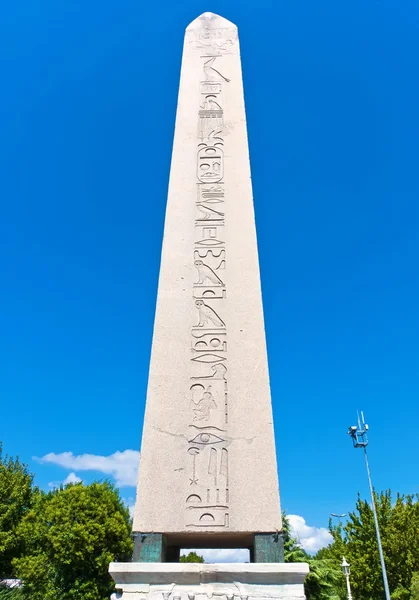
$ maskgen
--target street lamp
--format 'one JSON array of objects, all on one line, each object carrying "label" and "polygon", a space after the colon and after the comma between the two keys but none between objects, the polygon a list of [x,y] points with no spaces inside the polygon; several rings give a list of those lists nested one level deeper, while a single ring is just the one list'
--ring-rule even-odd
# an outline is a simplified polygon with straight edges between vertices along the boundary
[{"label": "street lamp", "polygon": [[338,514],[336,513],[330,513],[332,517],[338,518],[339,520],[339,526],[341,523],[341,519],[347,515],[347,513]]},{"label": "street lamp", "polygon": [[350,572],[350,565],[346,560],[344,556],[342,561],[341,568],[341,569],[346,579],[347,589],[347,594],[348,600],[352,600],[352,596],[351,591],[349,578]]},{"label": "street lamp", "polygon": [[[361,421],[358,414],[358,426],[351,426],[348,431],[348,433],[352,439],[354,448],[363,448],[365,460],[372,503],[372,507],[374,518],[377,540],[382,572],[386,600],[390,600],[390,595],[384,558],[380,534],[377,514],[373,488],[371,478],[366,448],[368,444],[368,438],[367,436],[368,426],[365,422],[363,413],[361,410]],[[342,564],[342,571],[343,569],[343,562]]]},{"label": "street lamp", "polygon": [[[331,517],[339,519],[338,524],[339,522],[339,527],[341,527],[342,523],[341,519],[345,517],[348,514],[346,513],[339,514],[335,513],[330,513]],[[332,521],[331,519],[330,521]]]}]

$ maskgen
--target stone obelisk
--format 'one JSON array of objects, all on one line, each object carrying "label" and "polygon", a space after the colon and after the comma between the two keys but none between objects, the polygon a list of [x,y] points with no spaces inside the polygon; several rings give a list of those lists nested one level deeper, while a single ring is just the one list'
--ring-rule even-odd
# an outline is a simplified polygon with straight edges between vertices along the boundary
[{"label": "stone obelisk", "polygon": [[[252,562],[278,563],[264,582],[273,585],[285,581],[290,566],[281,565],[281,514],[256,235],[239,45],[237,27],[220,16],[205,12],[188,26],[185,36],[162,253],[133,530],[136,535],[133,562],[126,567],[110,565],[114,580],[135,583],[171,582],[181,585],[176,568],[157,564],[178,560],[180,547],[250,547]],[[301,596],[301,567],[293,567],[299,586],[293,596]],[[224,580],[240,581],[238,573],[224,572]],[[262,564],[254,577],[260,581]]]},{"label": "stone obelisk", "polygon": [[250,534],[281,531],[281,518],[265,337],[238,35],[236,26],[221,17],[208,13],[194,20],[186,29],[167,206],[145,418],[133,531],[142,533],[155,532],[165,534],[168,544],[188,543],[187,536],[198,543],[217,536],[237,545],[251,545]]}]

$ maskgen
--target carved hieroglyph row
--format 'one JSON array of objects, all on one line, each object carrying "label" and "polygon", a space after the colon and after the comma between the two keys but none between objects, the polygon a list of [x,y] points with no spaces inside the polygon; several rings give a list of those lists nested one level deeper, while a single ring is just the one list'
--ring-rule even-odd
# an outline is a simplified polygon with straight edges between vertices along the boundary
[{"label": "carved hieroglyph row", "polygon": [[237,40],[237,29],[230,27],[213,28],[211,25],[212,16],[204,17],[202,17],[203,27],[190,30],[186,32],[188,44],[192,47],[200,51],[201,54],[213,57],[232,53]]},{"label": "carved hieroglyph row", "polygon": [[[192,300],[196,313],[196,319],[191,331],[191,364],[188,397],[190,419],[187,432],[189,461],[189,474],[186,504],[185,526],[192,528],[229,528],[229,523],[228,386],[227,324],[225,314],[227,293],[225,279],[226,268],[224,163],[223,106],[223,88],[230,81],[222,72],[222,55],[201,55],[203,78],[199,83],[200,104],[198,117],[196,179],[197,191],[194,230],[195,238],[192,258],[195,275]],[[224,39],[212,32],[207,39],[212,43],[224,43]]]}]

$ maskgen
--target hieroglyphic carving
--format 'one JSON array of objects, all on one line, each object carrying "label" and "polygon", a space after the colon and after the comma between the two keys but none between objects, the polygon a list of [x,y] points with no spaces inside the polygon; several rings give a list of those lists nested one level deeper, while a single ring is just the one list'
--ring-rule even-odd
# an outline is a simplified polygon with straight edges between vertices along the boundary
[{"label": "hieroglyphic carving", "polygon": [[[213,395],[210,384],[207,388],[200,384],[194,384],[191,388],[192,396],[191,401],[194,421],[209,421],[211,410],[218,408]],[[196,392],[198,392],[198,398]]]},{"label": "hieroglyphic carving", "polygon": [[203,300],[196,300],[195,305],[198,310],[199,318],[198,327],[202,327],[209,326],[224,328],[225,324],[213,308],[203,302]]},{"label": "hieroglyphic carving", "polygon": [[221,332],[218,330],[208,331],[204,331],[200,329],[193,328],[192,331],[192,350],[195,352],[209,351],[214,350],[218,352],[226,352],[227,350],[226,332]]},{"label": "hieroglyphic carving", "polygon": [[[219,69],[223,70],[222,57],[215,53],[201,57],[205,80],[199,83],[200,102],[198,116],[197,163],[196,167],[197,189],[195,220],[195,234],[192,264],[194,268],[193,299],[198,318],[191,330],[191,370],[188,396],[190,419],[187,434],[190,470],[188,490],[186,497],[186,526],[201,528],[225,528],[229,526],[229,483],[228,446],[230,442],[226,428],[228,424],[228,385],[227,324],[224,316],[227,296],[226,273],[225,210],[226,202],[224,180],[223,86],[228,84],[229,80]],[[212,34],[204,40],[221,40]],[[195,491],[191,493],[191,485]]]},{"label": "hieroglyphic carving", "polygon": [[188,443],[197,444],[204,446],[211,445],[221,443],[227,441],[225,437],[223,438],[219,436],[226,434],[226,431],[218,427],[212,426],[207,426],[201,427],[194,425],[189,425],[189,429],[195,429],[191,432],[194,437]]},{"label": "hieroglyphic carving", "polygon": [[200,299],[209,298],[207,299],[226,298],[225,286],[224,282],[215,270],[201,260],[195,260],[194,264],[197,270],[198,276],[198,281],[195,282],[194,287],[194,292],[193,294],[194,298]]},{"label": "hieroglyphic carving", "polygon": [[215,289],[209,286],[195,286],[193,293],[193,297],[196,299],[221,299],[226,297],[226,291],[224,287],[222,288]]},{"label": "hieroglyphic carving", "polygon": [[220,185],[204,185],[206,184],[198,186],[198,197],[196,205],[196,222],[204,224],[224,225],[225,221],[225,214],[222,206],[218,205],[224,202],[224,191]]},{"label": "hieroglyphic carving", "polygon": [[219,129],[223,127],[223,110],[220,102],[221,100],[218,94],[203,94],[203,101],[199,111],[199,134],[206,132],[207,133],[215,129]]},{"label": "hieroglyphic carving", "polygon": [[224,173],[224,155],[221,142],[214,145],[208,145],[203,143],[199,145],[198,153],[197,172],[198,179],[203,183],[216,183],[222,180]]},{"label": "hieroglyphic carving", "polygon": [[203,95],[211,94],[216,96],[220,94],[221,94],[222,87],[221,83],[209,82],[203,81],[205,82],[201,82],[200,87],[200,93]]},{"label": "hieroglyphic carving", "polygon": [[203,527],[207,526],[220,527],[224,527],[228,526],[228,518],[229,500],[228,489],[224,490],[220,488],[211,489],[207,488],[206,493],[206,502],[203,502],[202,497],[191,493],[186,502],[187,518],[191,520],[189,526]]},{"label": "hieroglyphic carving", "polygon": [[230,80],[219,72],[214,66],[217,56],[212,56],[209,58],[204,60],[203,67],[205,78],[205,83],[211,82],[218,82],[223,79],[225,82],[229,82]]},{"label": "hieroglyphic carving", "polygon": [[224,222],[224,213],[220,211],[214,210],[216,209],[210,207],[207,203],[197,204],[197,210],[202,214],[198,215],[197,221],[220,221]]},{"label": "hieroglyphic carving", "polygon": [[199,51],[201,55],[205,54],[208,56],[220,56],[226,54],[232,53],[234,46],[237,42],[238,36],[236,28],[226,21],[225,21],[221,27],[219,22],[216,24],[214,20],[214,15],[208,13],[199,17],[199,27],[193,28],[186,31],[188,44]]},{"label": "hieroglyphic carving", "polygon": [[188,32],[189,44],[208,55],[219,55],[231,53],[237,38],[237,33],[230,29],[214,29],[207,28]]},{"label": "hieroglyphic carving", "polygon": [[[204,261],[213,271],[217,273],[221,271],[225,270],[226,266],[225,257],[225,250],[223,249],[218,250],[216,249],[205,250],[201,249],[196,249],[194,253],[194,259]],[[222,277],[221,273],[219,277]]]},{"label": "hieroglyphic carving", "polygon": [[226,481],[226,485],[228,486],[228,451],[226,448],[222,448],[221,460],[220,469],[220,475],[224,476]]},{"label": "hieroglyphic carving", "polygon": [[193,446],[189,447],[188,452],[192,457],[193,462],[192,471],[192,478],[190,478],[190,485],[196,485],[198,484],[198,480],[196,478],[196,456],[199,454],[200,450],[199,448]]},{"label": "hieroglyphic carving", "polygon": [[191,361],[197,362],[208,363],[217,363],[221,361],[225,361],[226,357],[221,356],[211,353],[206,353],[208,354],[204,354],[194,357],[191,358]]},{"label": "hieroglyphic carving", "polygon": [[208,375],[194,376],[190,379],[202,379],[207,380],[205,379],[220,380],[226,380],[226,374],[227,368],[224,364],[220,363],[211,366],[212,374]]},{"label": "hieroglyphic carving", "polygon": [[[198,520],[194,522],[193,517],[198,517],[198,515],[192,515],[191,522],[186,524],[187,527],[228,527],[229,523],[229,513],[225,510],[229,508],[227,507],[211,508],[212,512],[205,512],[200,515]],[[196,507],[188,507],[189,510]]]},{"label": "hieroglyphic carving", "polygon": [[202,261],[200,260],[195,260],[194,264],[197,269],[198,273],[198,280],[195,285],[205,285],[209,282],[218,285],[224,285],[224,284],[220,277],[216,274],[214,270]]},{"label": "hieroglyphic carving", "polygon": [[195,242],[196,246],[201,247],[213,248],[222,246],[226,245],[223,239],[224,235],[224,229],[223,225],[219,224],[213,226],[205,225],[198,221],[196,221],[196,240]]}]

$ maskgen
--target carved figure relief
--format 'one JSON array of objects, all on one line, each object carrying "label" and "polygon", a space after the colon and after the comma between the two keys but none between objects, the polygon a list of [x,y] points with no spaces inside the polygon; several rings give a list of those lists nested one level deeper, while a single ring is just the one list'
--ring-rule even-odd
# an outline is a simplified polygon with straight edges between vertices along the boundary
[{"label": "carved figure relief", "polygon": [[223,75],[217,70],[213,66],[217,58],[215,55],[204,62],[203,71],[204,69],[205,81],[206,83],[209,82],[219,81],[221,79],[227,82],[231,81]]},{"label": "carved figure relief", "polygon": [[213,376],[208,374],[208,367],[201,365],[195,363],[191,378],[192,383],[189,394],[189,405],[192,417],[191,422],[197,425],[204,423],[208,426],[214,426],[223,431],[228,421],[228,386],[226,377],[227,371],[223,363],[213,364],[212,367]]},{"label": "carved figure relief", "polygon": [[199,317],[198,327],[203,327],[209,323],[217,327],[225,327],[225,324],[215,311],[215,310],[201,300],[196,300],[195,303],[196,308],[198,309]]},{"label": "carved figure relief", "polygon": [[[193,421],[208,421],[210,417],[210,411],[217,408],[214,398],[211,392],[211,386],[208,386],[205,391],[202,392],[202,396],[199,398],[193,395],[191,401],[193,408]],[[198,385],[193,385],[191,390],[197,386]],[[199,386],[197,387],[203,388],[203,386]]]},{"label": "carved figure relief", "polygon": [[216,285],[224,285],[224,284],[220,277],[207,265],[200,260],[195,260],[194,264],[197,269],[198,273],[198,280],[197,284],[202,285],[208,282],[212,283]]}]

